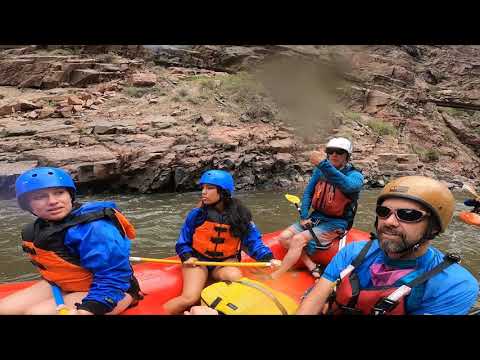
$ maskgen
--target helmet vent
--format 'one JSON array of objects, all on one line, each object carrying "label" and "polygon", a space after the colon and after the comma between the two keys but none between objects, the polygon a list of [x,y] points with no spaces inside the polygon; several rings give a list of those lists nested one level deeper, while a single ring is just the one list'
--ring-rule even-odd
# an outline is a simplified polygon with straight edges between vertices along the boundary
[{"label": "helmet vent", "polygon": [[48,174],[49,175],[53,175],[53,172],[49,171]]},{"label": "helmet vent", "polygon": [[35,173],[31,175],[33,176],[31,177],[37,177],[37,174]]}]

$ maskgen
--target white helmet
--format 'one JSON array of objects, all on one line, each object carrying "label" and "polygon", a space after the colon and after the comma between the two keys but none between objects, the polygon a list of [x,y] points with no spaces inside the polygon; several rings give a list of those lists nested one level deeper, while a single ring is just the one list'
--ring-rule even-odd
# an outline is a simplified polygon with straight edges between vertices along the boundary
[{"label": "white helmet", "polygon": [[326,146],[326,148],[337,148],[342,149],[348,152],[349,155],[351,155],[353,150],[352,144],[348,139],[341,137],[337,137],[339,138],[333,138],[329,140]]}]

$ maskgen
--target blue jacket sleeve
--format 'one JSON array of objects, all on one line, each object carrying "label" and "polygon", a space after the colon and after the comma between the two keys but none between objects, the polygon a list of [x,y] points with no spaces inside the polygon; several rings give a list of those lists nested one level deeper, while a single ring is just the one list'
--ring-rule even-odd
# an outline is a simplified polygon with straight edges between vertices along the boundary
[{"label": "blue jacket sleeve", "polygon": [[307,219],[309,214],[311,203],[316,185],[322,173],[322,171],[316,167],[315,167],[313,171],[312,176],[303,193],[301,208],[301,212],[300,216],[302,220]]},{"label": "blue jacket sleeve", "polygon": [[329,160],[325,159],[326,160],[321,161],[317,166],[322,172],[325,176],[327,180],[333,184],[337,185],[344,193],[353,193],[360,192],[363,186],[364,177],[360,172],[355,170],[351,171],[346,175],[337,169],[331,164]]},{"label": "blue jacket sleeve", "polygon": [[244,247],[247,254],[253,258],[258,261],[269,261],[273,259],[273,255],[269,247],[264,244],[261,237],[262,235],[253,222],[250,222],[250,231],[247,238],[242,241],[242,247]]},{"label": "blue jacket sleeve", "polygon": [[130,285],[130,280],[133,274],[129,260],[130,248],[130,240],[122,236],[117,228],[108,220],[99,220],[92,222],[76,226],[68,230],[65,243],[68,247],[76,249],[80,257],[81,266],[93,273],[93,280],[87,296],[81,302],[93,301],[98,302],[106,306],[110,312],[124,296]]},{"label": "blue jacket sleeve", "polygon": [[177,255],[181,258],[182,261],[185,261],[193,255],[192,243],[193,241],[193,235],[195,228],[203,222],[201,218],[201,209],[197,208],[191,210],[183,224],[175,247]]}]

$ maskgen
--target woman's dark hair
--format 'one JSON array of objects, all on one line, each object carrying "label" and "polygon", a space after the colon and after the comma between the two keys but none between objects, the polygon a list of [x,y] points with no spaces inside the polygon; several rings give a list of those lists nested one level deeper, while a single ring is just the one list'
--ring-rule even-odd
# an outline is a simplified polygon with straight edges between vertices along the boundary
[{"label": "woman's dark hair", "polygon": [[231,227],[231,232],[233,236],[243,239],[247,237],[249,233],[249,227],[252,220],[252,215],[249,209],[243,205],[239,199],[233,198],[231,197],[229,192],[225,190],[218,188],[220,194],[220,198],[224,204],[224,214],[227,225],[228,223]]}]

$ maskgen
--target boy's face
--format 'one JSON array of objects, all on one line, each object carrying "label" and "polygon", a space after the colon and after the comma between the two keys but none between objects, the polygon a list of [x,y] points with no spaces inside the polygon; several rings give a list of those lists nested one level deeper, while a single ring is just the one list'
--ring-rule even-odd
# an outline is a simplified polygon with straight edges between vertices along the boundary
[{"label": "boy's face", "polygon": [[70,193],[64,188],[59,187],[55,188],[50,188],[38,190],[31,193],[27,194],[27,200],[31,210],[35,215],[44,220],[53,221],[59,221],[66,217],[72,211],[72,199]]}]

